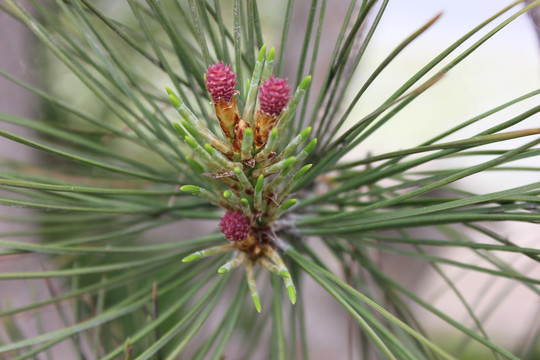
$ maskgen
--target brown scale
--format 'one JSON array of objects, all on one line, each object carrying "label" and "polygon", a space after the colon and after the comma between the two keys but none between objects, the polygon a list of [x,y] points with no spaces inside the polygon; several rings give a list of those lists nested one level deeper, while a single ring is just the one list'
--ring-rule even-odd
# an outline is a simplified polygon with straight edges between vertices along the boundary
[{"label": "brown scale", "polygon": [[235,128],[237,124],[240,120],[240,115],[237,107],[237,103],[234,95],[229,103],[220,98],[217,103],[214,103],[215,109],[216,114],[219,120],[220,125],[228,140],[231,141],[235,138]]},{"label": "brown scale", "polygon": [[265,113],[258,109],[257,113],[254,130],[254,141],[257,148],[261,148],[266,144],[268,139],[269,133],[277,122],[278,116]]},{"label": "brown scale", "polygon": [[243,140],[245,129],[249,128],[249,124],[248,124],[244,121],[241,119],[239,119],[235,126],[234,133],[233,150],[235,153],[239,153],[241,149],[241,145]]}]

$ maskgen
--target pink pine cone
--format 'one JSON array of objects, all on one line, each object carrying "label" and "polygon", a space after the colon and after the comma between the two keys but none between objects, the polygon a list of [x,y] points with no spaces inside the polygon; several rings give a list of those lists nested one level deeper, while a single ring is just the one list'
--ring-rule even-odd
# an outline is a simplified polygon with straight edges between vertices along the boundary
[{"label": "pink pine cone", "polygon": [[213,102],[217,104],[219,99],[223,99],[227,103],[229,103],[234,95],[236,82],[236,77],[235,73],[231,71],[231,66],[220,62],[218,64],[212,65],[208,68],[205,81],[208,90],[212,98]]},{"label": "pink pine cone", "polygon": [[240,211],[227,211],[221,219],[219,224],[222,228],[220,231],[225,234],[226,238],[232,241],[241,241],[245,239],[249,234],[251,230],[250,219]]},{"label": "pink pine cone", "polygon": [[288,103],[290,99],[290,89],[286,83],[286,79],[276,78],[272,75],[268,80],[264,82],[260,88],[259,93],[260,109],[263,113],[278,116]]}]

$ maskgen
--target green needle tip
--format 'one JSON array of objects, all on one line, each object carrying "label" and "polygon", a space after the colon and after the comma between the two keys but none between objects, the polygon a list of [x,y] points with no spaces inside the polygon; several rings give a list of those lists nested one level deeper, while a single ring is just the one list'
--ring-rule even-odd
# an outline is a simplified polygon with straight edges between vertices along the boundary
[{"label": "green needle tip", "polygon": [[266,54],[266,45],[263,45],[260,50],[259,54],[258,55],[257,61],[259,61],[259,62],[263,60]]},{"label": "green needle tip", "polygon": [[179,188],[183,192],[191,193],[192,194],[197,195],[200,193],[200,189],[198,186],[192,185],[185,185]]},{"label": "green needle tip", "polygon": [[308,137],[311,132],[312,128],[311,127],[307,127],[307,128],[303,130],[300,134],[301,138],[304,139]]},{"label": "green needle tip", "polygon": [[287,288],[288,295],[290,300],[293,305],[296,303],[296,293],[294,285],[289,285]]},{"label": "green needle tip", "polygon": [[282,277],[289,278],[291,277],[290,273],[287,270],[283,269],[279,271],[279,273]]},{"label": "green needle tip", "polygon": [[258,313],[262,312],[261,311],[261,305],[260,300],[258,296],[259,295],[252,295],[252,300],[255,307]]},{"label": "green needle tip", "polygon": [[307,88],[310,84],[312,78],[310,77],[312,76],[307,76],[307,77],[303,79],[303,80],[299,86],[300,89],[304,90],[308,89]]},{"label": "green needle tip", "polygon": [[198,252],[191,254],[187,256],[182,259],[182,262],[186,263],[189,262],[196,260],[202,257],[200,253]]},{"label": "green needle tip", "polygon": [[280,209],[284,211],[288,210],[290,208],[296,204],[297,202],[297,200],[295,199],[290,199],[281,204]]},{"label": "green needle tip", "polygon": [[267,57],[266,61],[270,61],[274,60],[275,52],[275,50],[273,46],[269,51]]},{"label": "green needle tip", "polygon": [[172,103],[175,108],[179,108],[181,106],[181,102],[179,98],[176,95],[170,88],[166,87],[166,90]]}]

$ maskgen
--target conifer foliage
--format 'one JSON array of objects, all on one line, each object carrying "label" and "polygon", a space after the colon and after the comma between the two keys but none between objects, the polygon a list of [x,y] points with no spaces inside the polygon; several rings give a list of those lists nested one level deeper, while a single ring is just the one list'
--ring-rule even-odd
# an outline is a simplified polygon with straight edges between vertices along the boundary
[{"label": "conifer foliage", "polygon": [[[523,166],[521,161],[539,160],[540,128],[523,126],[539,112],[538,89],[506,101],[406,149],[396,143],[393,151],[352,156],[357,146],[402,115],[401,111],[420,97],[509,24],[538,5],[540,1],[515,1],[447,46],[406,81],[393,84],[395,91],[364,117],[355,112],[358,103],[391,62],[399,60],[402,51],[439,20],[439,14],[408,35],[358,84],[355,76],[364,70],[365,56],[373,46],[372,39],[393,0],[351,1],[331,49],[319,48],[330,1],[313,0],[302,31],[298,63],[286,64],[294,23],[295,0],[276,2],[277,22],[266,22],[261,0],[212,1],[208,0],[42,1],[0,0],[0,9],[22,23],[34,36],[40,74],[56,81],[28,83],[0,69],[0,76],[33,93],[40,107],[34,118],[25,118],[0,109],[0,137],[33,150],[33,160],[24,163],[5,153],[0,162],[0,204],[10,212],[0,213],[1,222],[21,225],[25,230],[8,232],[0,227],[0,263],[15,270],[0,272],[0,359],[263,359],[317,359],[313,323],[345,351],[334,356],[369,359],[538,359],[540,322],[521,324],[530,336],[504,343],[488,325],[491,316],[516,288],[537,299],[540,280],[530,269],[538,268],[540,249],[502,231],[508,222],[538,232],[540,181],[516,185],[524,172],[538,173],[538,166]],[[417,283],[439,289],[435,297],[447,295],[463,310],[464,318],[388,270],[385,262],[389,254],[397,255],[402,273],[421,263],[427,269]],[[314,312],[308,293],[330,298],[348,315],[341,325],[350,336],[338,339],[322,317],[343,316],[320,308]],[[513,179],[501,190],[476,193],[460,188],[475,175],[502,172]],[[459,281],[470,273],[481,278],[482,298],[475,298]],[[8,282],[30,296],[21,303],[1,288]],[[446,168],[444,160],[460,157],[474,160]],[[492,283],[503,284],[505,291],[488,297]],[[19,259],[29,260],[30,268],[14,268]],[[12,124],[22,131],[10,130],[1,124]],[[297,73],[284,75],[285,66]],[[513,139],[510,149],[502,142]]]}]

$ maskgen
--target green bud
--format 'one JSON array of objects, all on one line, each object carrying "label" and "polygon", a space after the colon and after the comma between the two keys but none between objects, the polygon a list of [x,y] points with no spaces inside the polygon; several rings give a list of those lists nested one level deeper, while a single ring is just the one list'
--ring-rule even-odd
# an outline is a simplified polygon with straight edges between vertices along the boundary
[{"label": "green bud", "polygon": [[182,127],[177,122],[173,122],[173,125],[176,130],[182,138],[185,138],[187,134],[186,133]]},{"label": "green bud", "polygon": [[195,141],[195,140],[190,137],[187,135],[186,134],[185,139],[189,146],[193,148],[194,149],[195,149],[199,146],[198,145]]},{"label": "green bud", "polygon": [[298,171],[293,178],[293,181],[296,181],[302,177],[312,166],[312,164],[307,164]]},{"label": "green bud", "polygon": [[291,166],[295,160],[296,158],[293,156],[292,156],[288,158],[283,162],[283,168],[286,168]]},{"label": "green bud", "polygon": [[283,269],[279,271],[279,273],[282,277],[289,278],[291,277],[290,273],[285,269]]},{"label": "green bud", "polygon": [[186,129],[191,136],[196,140],[196,142],[201,144],[205,142],[204,140],[198,132],[198,131],[193,128],[186,120],[182,119],[181,120],[182,126]]},{"label": "green bud", "polygon": [[315,138],[309,143],[303,151],[309,154],[312,152],[315,147],[317,143],[317,139]]},{"label": "green bud", "polygon": [[180,186],[180,190],[184,192],[189,193],[196,195],[199,195],[201,191],[200,187],[193,185],[185,185],[181,187]]},{"label": "green bud", "polygon": [[200,174],[204,173],[204,169],[203,166],[194,159],[190,157],[186,157],[186,160],[191,167],[198,173]]},{"label": "green bud", "polygon": [[260,50],[257,58],[257,61],[263,61],[266,54],[266,45],[263,45]]},{"label": "green bud", "polygon": [[273,71],[274,63],[275,49],[272,47],[269,52],[266,58],[266,60],[262,73],[262,77],[263,79],[267,79],[272,75]]},{"label": "green bud", "polygon": [[246,216],[250,217],[252,216],[252,212],[250,206],[250,204],[248,200],[244,198],[241,198],[240,200],[241,206],[243,211]]},{"label": "green bud", "polygon": [[227,190],[223,192],[223,196],[227,199],[231,198],[233,194],[232,193],[230,190]]},{"label": "green bud", "polygon": [[309,86],[311,82],[312,77],[310,75],[303,79],[298,88],[305,91]]},{"label": "green bud", "polygon": [[303,130],[300,134],[300,135],[302,139],[303,140],[307,138],[311,132],[312,128],[311,127],[307,127],[307,128]]},{"label": "green bud", "polygon": [[262,312],[261,311],[261,305],[260,300],[258,294],[252,294],[252,300],[255,307],[258,313]]},{"label": "green bud", "polygon": [[293,284],[290,284],[287,288],[288,295],[290,300],[293,305],[296,303],[296,293],[295,288]]},{"label": "green bud", "polygon": [[297,199],[289,199],[280,205],[280,210],[285,211],[289,209],[297,203]]},{"label": "green bud", "polygon": [[209,154],[213,156],[215,154],[215,150],[210,144],[206,143],[204,146],[204,148]]},{"label": "green bud", "polygon": [[266,61],[273,61],[274,59],[275,53],[275,49],[273,46],[269,51],[267,57],[266,56]]},{"label": "green bud", "polygon": [[271,174],[282,171],[285,168],[289,167],[295,161],[295,157],[293,156],[283,160],[279,161],[270,166],[266,167],[258,171],[265,173],[263,174]]},{"label": "green bud", "polygon": [[183,258],[182,261],[183,263],[189,262],[202,258],[203,256],[202,252],[198,251]]},{"label": "green bud", "polygon": [[258,178],[257,180],[256,187],[256,192],[261,192],[263,188],[264,184],[264,175],[261,174]]},{"label": "green bud", "polygon": [[168,86],[165,87],[170,99],[173,106],[177,109],[182,105],[182,103],[180,99],[178,97]]}]

